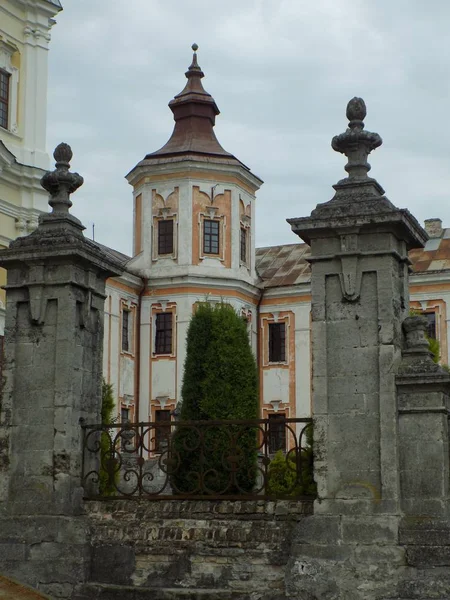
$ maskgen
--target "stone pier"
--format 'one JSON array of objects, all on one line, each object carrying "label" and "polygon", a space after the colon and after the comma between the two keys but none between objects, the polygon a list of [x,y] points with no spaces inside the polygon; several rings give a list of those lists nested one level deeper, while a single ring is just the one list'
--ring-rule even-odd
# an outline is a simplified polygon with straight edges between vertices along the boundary
[{"label": "stone pier", "polygon": [[69,213],[71,195],[84,181],[79,175],[69,171],[72,154],[69,146],[62,144],[55,150],[56,170],[43,176],[42,185],[49,193],[52,212],[41,217],[38,229],[27,237],[19,238],[0,254],[0,265],[8,270],[5,342],[5,358],[0,416],[0,552],[1,574],[12,576],[58,598],[71,598],[73,591],[85,578],[89,561],[88,530],[83,513],[81,478],[81,421],[100,422],[103,333],[103,309],[106,278],[120,273],[120,268],[94,243],[84,238],[82,223]]}]

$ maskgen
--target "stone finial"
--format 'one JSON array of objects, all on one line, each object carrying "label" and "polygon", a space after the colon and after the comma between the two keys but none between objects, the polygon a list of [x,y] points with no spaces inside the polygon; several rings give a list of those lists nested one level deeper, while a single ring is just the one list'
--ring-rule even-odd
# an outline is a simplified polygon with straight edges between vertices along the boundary
[{"label": "stone finial", "polygon": [[367,161],[370,152],[378,147],[382,144],[382,138],[376,133],[372,133],[364,130],[364,124],[363,120],[367,114],[365,102],[362,98],[355,97],[348,102],[346,113],[349,122],[348,129],[343,133],[332,138],[332,148],[336,151],[345,154],[349,160],[344,169],[349,173],[349,179],[367,179],[367,173],[371,169],[370,165]]},{"label": "stone finial", "polygon": [[429,343],[426,338],[426,334],[428,323],[426,318],[420,315],[416,315],[405,318],[404,322],[402,323],[406,338],[406,348],[409,350],[413,350],[416,352],[424,352],[429,354]]},{"label": "stone finial", "polygon": [[53,154],[56,162],[54,171],[48,172],[42,177],[41,182],[42,187],[48,191],[50,195],[49,204],[52,208],[52,213],[68,213],[72,203],[70,199],[70,194],[76,191],[83,183],[83,178],[77,173],[70,172],[70,161],[73,155],[71,148],[67,143],[60,143],[56,148]]}]

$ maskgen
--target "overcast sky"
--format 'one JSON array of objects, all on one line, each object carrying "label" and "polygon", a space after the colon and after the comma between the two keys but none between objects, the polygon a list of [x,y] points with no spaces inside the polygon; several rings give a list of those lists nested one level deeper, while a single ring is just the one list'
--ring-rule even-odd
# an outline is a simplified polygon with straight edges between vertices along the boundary
[{"label": "overcast sky", "polygon": [[191,62],[191,43],[199,44],[198,60],[205,74],[204,87],[215,99],[221,112],[215,123],[219,142],[266,182],[257,195],[256,244],[262,246],[297,242],[285,218],[309,215],[314,206],[333,197],[332,185],[344,176],[345,157],[331,150],[330,138],[346,129],[345,107],[354,95],[364,97],[368,110],[365,129],[378,132],[385,143],[371,155],[372,175],[383,186],[389,199],[397,206],[409,208],[419,220],[439,216],[450,227],[450,2],[444,0],[191,0],[62,0],[64,7],[53,29],[49,63],[48,151],[61,141],[69,142],[75,152],[71,167],[85,177],[85,184],[73,197],[73,213],[83,221],[90,237],[94,221],[97,240],[128,254],[132,251],[132,189],[123,177],[148,153],[159,149],[170,136],[174,122],[167,104],[185,85],[184,73]]}]

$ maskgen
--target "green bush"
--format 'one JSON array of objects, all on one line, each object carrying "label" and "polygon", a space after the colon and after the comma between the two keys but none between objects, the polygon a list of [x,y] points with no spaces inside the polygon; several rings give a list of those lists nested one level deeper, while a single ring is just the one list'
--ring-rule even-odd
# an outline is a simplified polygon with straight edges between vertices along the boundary
[{"label": "green bush", "polygon": [[[313,462],[313,440],[312,425],[306,429],[306,446],[300,451],[300,458],[295,451],[291,451],[286,454],[280,449],[269,464],[266,490],[266,494],[271,497],[282,498],[299,497],[304,496],[315,497],[317,493],[316,485],[314,481]],[[297,474],[297,458],[300,459],[299,470],[299,474]]]},{"label": "green bush", "polygon": [[[203,302],[192,317],[187,334],[187,350],[182,391],[182,403],[180,411],[180,424],[172,439],[172,462],[174,469],[171,480],[175,493],[221,493],[232,494],[250,492],[256,481],[257,443],[257,432],[255,427],[207,424],[209,420],[256,419],[258,415],[258,384],[256,362],[250,347],[246,324],[230,305],[223,303],[214,306]],[[191,429],[183,426],[183,421],[202,420],[206,422],[201,428]],[[232,477],[233,464],[236,468],[234,482]]]},{"label": "green bush", "polygon": [[[100,456],[99,479],[99,493],[104,496],[113,494],[115,490],[115,483],[118,473],[114,472],[116,469],[117,460],[115,457],[114,447],[110,436],[107,431],[102,431],[100,441]],[[108,425],[112,423],[115,404],[112,384],[108,384],[103,378],[102,387],[102,395],[101,418],[102,425]]]}]

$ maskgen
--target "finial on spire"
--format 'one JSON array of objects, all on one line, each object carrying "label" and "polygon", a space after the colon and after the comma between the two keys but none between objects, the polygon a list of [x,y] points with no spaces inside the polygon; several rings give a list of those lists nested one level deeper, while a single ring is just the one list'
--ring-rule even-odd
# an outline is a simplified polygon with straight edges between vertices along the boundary
[{"label": "finial on spire", "polygon": [[49,204],[53,209],[51,214],[56,213],[68,213],[72,203],[70,199],[70,194],[76,191],[84,182],[83,178],[77,173],[69,172],[70,164],[73,154],[70,146],[65,143],[61,143],[56,148],[53,154],[56,162],[56,168],[53,172],[48,172],[42,177],[41,182],[42,187],[48,191],[50,195]]},{"label": "finial on spire", "polygon": [[198,45],[199,44],[193,43],[191,47],[194,53],[193,56],[192,62],[188,69],[186,73],[186,77],[188,78],[194,76],[194,75],[203,78],[204,74],[198,64],[197,59],[197,55]]},{"label": "finial on spire", "polygon": [[348,129],[343,133],[332,138],[332,148],[336,151],[345,154],[349,160],[344,169],[349,173],[349,179],[367,179],[367,173],[371,169],[370,165],[367,161],[370,152],[378,147],[382,144],[382,138],[376,133],[372,133],[364,130],[364,124],[363,120],[366,116],[367,112],[365,103],[362,98],[355,97],[348,102],[346,111],[346,115],[349,121]]}]

